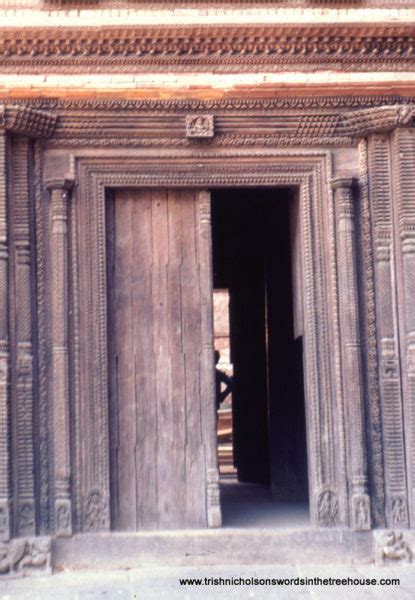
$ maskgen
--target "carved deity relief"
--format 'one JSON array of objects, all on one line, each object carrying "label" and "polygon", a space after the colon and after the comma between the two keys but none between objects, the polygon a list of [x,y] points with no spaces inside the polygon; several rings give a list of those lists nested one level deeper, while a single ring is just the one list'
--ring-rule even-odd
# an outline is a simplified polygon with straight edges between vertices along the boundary
[{"label": "carved deity relief", "polygon": [[0,506],[0,535],[1,537],[8,536],[9,534],[10,523],[9,522],[9,513],[8,509],[4,506]]},{"label": "carved deity relief", "polygon": [[207,493],[208,515],[208,523],[209,527],[221,527],[221,522],[220,495],[219,484],[219,475],[217,469],[207,469]]},{"label": "carved deity relief", "polygon": [[357,496],[353,498],[353,528],[358,531],[367,530],[370,528],[370,511],[368,497],[366,496]]},{"label": "carved deity relief", "polygon": [[98,531],[107,527],[108,519],[107,502],[103,499],[99,490],[91,490],[86,499],[84,513],[84,529],[87,531]]},{"label": "carved deity relief", "polygon": [[32,503],[28,502],[21,502],[18,508],[17,523],[17,527],[20,534],[32,533],[34,529],[35,523],[34,507]]},{"label": "carved deity relief", "polygon": [[339,508],[337,498],[335,493],[329,490],[326,490],[319,495],[318,504],[318,519],[319,525],[326,526],[333,526],[337,524],[338,520],[338,514]]},{"label": "carved deity relief", "polygon": [[208,115],[205,114],[201,115],[186,115],[186,138],[213,138],[214,134],[214,119],[213,115]]},{"label": "carved deity relief", "polygon": [[407,522],[407,509],[405,499],[402,497],[396,497],[392,502],[392,520],[394,525],[399,526],[406,526]]},{"label": "carved deity relief", "polygon": [[71,507],[69,500],[57,500],[55,508],[56,516],[56,533],[63,536],[67,535],[71,535],[72,531]]}]

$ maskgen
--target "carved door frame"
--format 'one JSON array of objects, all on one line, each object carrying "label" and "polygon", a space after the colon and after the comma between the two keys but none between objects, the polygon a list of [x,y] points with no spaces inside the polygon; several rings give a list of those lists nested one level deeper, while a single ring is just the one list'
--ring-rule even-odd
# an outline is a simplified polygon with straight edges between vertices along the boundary
[{"label": "carved door frame", "polygon": [[[108,414],[105,227],[105,194],[107,188],[136,187],[188,187],[206,189],[217,187],[292,186],[299,189],[302,250],[302,273],[304,313],[304,360],[311,525],[349,527],[367,530],[370,526],[370,509],[367,488],[366,449],[364,435],[362,379],[360,360],[360,338],[353,224],[353,182],[342,180],[331,185],[331,153],[327,151],[241,150],[221,150],[213,155],[206,150],[194,149],[191,154],[179,151],[139,151],[123,156],[119,152],[102,158],[83,156],[73,158],[75,184],[70,212],[71,332],[71,388],[73,396],[73,453],[75,464],[72,487],[75,531],[110,530],[110,490]],[[207,502],[213,510],[219,501],[216,461],[216,441],[207,430],[204,442],[209,457],[207,491]],[[91,374],[87,382],[80,368],[80,361],[90,360]],[[88,239],[88,256],[80,256],[77,249],[81,239]],[[351,290],[347,304],[341,301],[339,286]],[[80,347],[80,328],[87,332],[87,347]],[[209,211],[204,210],[201,226],[210,227]],[[350,259],[345,267],[339,257],[346,253]],[[96,518],[91,520],[91,505]]]}]

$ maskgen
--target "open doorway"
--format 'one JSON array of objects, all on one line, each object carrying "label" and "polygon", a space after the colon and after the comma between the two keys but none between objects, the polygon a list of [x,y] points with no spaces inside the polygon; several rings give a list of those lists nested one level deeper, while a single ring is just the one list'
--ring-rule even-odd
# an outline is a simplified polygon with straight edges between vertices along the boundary
[{"label": "open doorway", "polygon": [[[217,349],[222,353],[217,368],[226,366],[228,375],[232,376],[232,395],[219,410],[219,458],[221,478],[221,503],[224,526],[271,526],[304,525],[308,523],[307,457],[303,373],[301,290],[293,291],[300,267],[301,251],[296,244],[295,190],[287,189],[250,188],[246,189],[219,189],[212,192],[212,223],[215,322],[218,323],[218,304],[221,311],[227,306],[229,325],[227,350],[222,339]],[[220,294],[226,299],[220,303],[216,300]],[[222,413],[230,415],[224,420]]]}]

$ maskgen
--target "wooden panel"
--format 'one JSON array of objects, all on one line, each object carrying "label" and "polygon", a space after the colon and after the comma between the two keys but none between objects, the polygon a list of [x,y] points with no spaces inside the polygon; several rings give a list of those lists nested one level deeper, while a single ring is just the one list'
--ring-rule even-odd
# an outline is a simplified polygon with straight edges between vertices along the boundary
[{"label": "wooden panel", "polygon": [[[118,496],[113,502],[113,521],[116,529],[127,530],[206,526],[206,466],[202,426],[202,405],[200,375],[203,352],[203,337],[201,331],[201,311],[198,230],[198,194],[193,191],[157,189],[153,190],[121,190],[116,193],[112,206],[107,211],[109,277],[110,377],[112,415],[113,473],[117,483],[112,490]],[[203,398],[203,402],[214,402],[213,393],[211,398]]]}]

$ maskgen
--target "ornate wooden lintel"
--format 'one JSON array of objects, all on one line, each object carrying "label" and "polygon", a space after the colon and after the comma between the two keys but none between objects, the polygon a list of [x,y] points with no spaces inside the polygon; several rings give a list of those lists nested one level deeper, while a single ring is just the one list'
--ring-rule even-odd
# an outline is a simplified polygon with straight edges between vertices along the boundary
[{"label": "ornate wooden lintel", "polygon": [[[73,147],[91,146],[98,147],[124,146],[129,148],[159,146],[180,148],[192,147],[197,142],[213,147],[234,147],[257,146],[261,147],[318,146],[355,146],[360,139],[376,132],[390,132],[399,127],[410,127],[415,117],[415,104],[409,99],[404,103],[387,103],[365,108],[344,108],[341,101],[322,99],[320,103],[307,108],[307,103],[298,103],[293,98],[291,103],[287,100],[286,104],[275,101],[187,101],[148,101],[126,102],[117,100],[97,103],[80,101],[51,103],[51,108],[59,113],[59,119],[52,136],[47,143],[49,147],[64,144]],[[108,118],[108,112],[118,109],[117,118],[119,127],[114,130],[114,118]],[[41,112],[47,113],[47,102]],[[258,119],[258,110],[263,117]],[[148,111],[154,113],[149,117]]]}]

